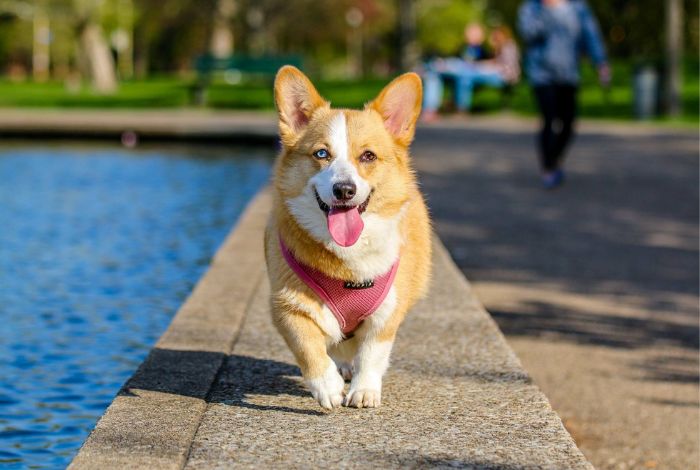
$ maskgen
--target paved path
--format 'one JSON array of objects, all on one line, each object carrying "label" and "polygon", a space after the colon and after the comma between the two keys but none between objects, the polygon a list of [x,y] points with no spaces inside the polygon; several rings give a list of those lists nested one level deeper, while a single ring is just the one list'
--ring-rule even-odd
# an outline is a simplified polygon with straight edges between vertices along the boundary
[{"label": "paved path", "polygon": [[439,234],[465,275],[472,281],[478,296],[498,323],[525,366],[550,399],[586,456],[599,468],[698,468],[698,139],[696,133],[610,125],[584,125],[568,161],[569,180],[562,189],[547,193],[538,187],[533,140],[534,123],[506,120],[499,126],[454,121],[420,131],[413,151]]},{"label": "paved path", "polygon": [[270,205],[270,196],[264,194],[253,203],[214,260],[211,267],[147,359],[106,412],[72,464],[71,469],[136,468],[163,469],[190,468],[398,468],[451,467],[481,469],[498,468],[591,469],[543,395],[531,381],[495,325],[472,294],[468,284],[439,242],[435,241],[435,276],[431,295],[413,309],[399,333],[390,370],[386,377],[382,407],[375,409],[340,409],[325,413],[305,389],[288,348],[273,327],[268,309],[268,289],[262,256],[262,230]]}]

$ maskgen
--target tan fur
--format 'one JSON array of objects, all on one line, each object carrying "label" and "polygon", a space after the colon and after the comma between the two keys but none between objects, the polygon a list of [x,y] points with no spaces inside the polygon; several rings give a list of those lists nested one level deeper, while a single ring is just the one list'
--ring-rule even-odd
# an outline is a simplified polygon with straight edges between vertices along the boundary
[{"label": "tan fur", "polygon": [[[377,98],[362,110],[336,110],[320,97],[311,83],[301,72],[292,67],[284,67],[279,71],[275,84],[275,97],[280,117],[280,131],[283,147],[274,168],[274,207],[266,232],[265,248],[272,293],[271,303],[273,320],[296,358],[306,380],[321,377],[330,364],[328,349],[338,348],[307,312],[321,312],[323,301],[293,273],[282,256],[278,240],[280,235],[298,260],[327,274],[349,280],[363,281],[344,262],[308,233],[288,210],[287,201],[301,195],[310,178],[329,163],[312,157],[312,153],[328,143],[329,124],[337,113],[344,113],[347,126],[349,155],[360,176],[369,182],[374,190],[366,214],[377,214],[383,217],[394,217],[403,212],[399,226],[401,235],[400,262],[394,283],[397,301],[396,307],[382,328],[372,334],[375,341],[392,341],[407,312],[426,291],[430,270],[431,249],[429,216],[410,163],[408,151],[419,112],[421,93],[420,79],[414,74],[405,74],[388,85]],[[372,163],[359,162],[359,156],[366,150],[371,150],[379,157]],[[364,338],[361,329],[347,346],[354,351]],[[413,104],[408,110],[401,102]]]}]

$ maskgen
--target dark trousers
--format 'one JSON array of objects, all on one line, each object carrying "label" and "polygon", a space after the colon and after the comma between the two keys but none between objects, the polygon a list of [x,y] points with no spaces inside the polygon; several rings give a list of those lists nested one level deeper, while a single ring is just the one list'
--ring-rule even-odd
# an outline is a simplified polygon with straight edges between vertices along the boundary
[{"label": "dark trousers", "polygon": [[534,92],[543,120],[539,138],[541,166],[546,171],[551,171],[559,168],[563,154],[573,134],[573,125],[576,115],[576,103],[577,87],[572,85],[565,85],[551,84],[551,85],[534,86]]}]

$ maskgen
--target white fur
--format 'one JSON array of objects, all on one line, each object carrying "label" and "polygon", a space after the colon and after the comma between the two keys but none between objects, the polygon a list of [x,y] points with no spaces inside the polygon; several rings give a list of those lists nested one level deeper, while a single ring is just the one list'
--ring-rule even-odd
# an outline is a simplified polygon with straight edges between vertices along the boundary
[{"label": "white fur", "polygon": [[369,197],[371,190],[369,183],[360,176],[354,164],[350,161],[346,119],[343,112],[339,112],[331,121],[328,138],[333,162],[311,178],[301,195],[286,201],[288,208],[299,224],[315,239],[324,244],[326,248],[340,258],[353,273],[355,282],[375,278],[387,272],[397,259],[402,241],[399,229],[399,225],[407,209],[408,203],[394,217],[382,217],[367,211],[361,215],[364,223],[364,229],[358,241],[350,247],[341,247],[333,241],[328,230],[327,217],[318,206],[314,192],[317,191],[322,200],[329,205],[333,203],[332,187],[335,182],[351,180],[357,185],[357,194],[350,203],[359,205]]},{"label": "white fur", "polygon": [[336,364],[329,358],[330,363],[323,375],[320,377],[306,380],[306,383],[313,396],[323,408],[330,409],[341,406],[343,399],[344,380],[338,372]]},{"label": "white fur", "polygon": [[[362,214],[364,229],[358,241],[351,247],[341,247],[333,241],[328,230],[327,217],[318,206],[314,192],[329,206],[333,205],[332,185],[337,182],[352,181],[357,187],[357,193],[350,204],[360,205],[371,194],[370,184],[360,176],[351,160],[345,115],[340,111],[331,121],[328,139],[333,162],[311,178],[301,195],[285,201],[292,215],[307,232],[341,260],[353,274],[355,281],[373,279],[387,272],[399,256],[399,251],[403,242],[400,231],[400,223],[405,214],[409,204],[404,205],[395,216],[384,217],[371,212],[371,200],[369,211]],[[329,352],[342,368],[344,376],[353,375],[349,393],[344,402],[346,406],[375,407],[380,405],[382,378],[388,367],[393,341],[377,341],[376,336],[396,309],[397,301],[396,289],[393,285],[380,307],[362,325],[356,332],[354,339],[341,342],[343,337],[339,324],[329,308],[324,305],[322,311],[317,311],[297,301],[293,293],[283,291],[286,301],[309,314],[329,338]],[[322,377],[306,381],[313,395],[324,408],[333,408],[342,399],[343,381],[335,361],[331,364]]]},{"label": "white fur", "polygon": [[382,330],[386,322],[395,311],[397,303],[397,296],[395,287],[392,286],[383,302],[372,315],[367,318],[363,323],[361,331],[358,331],[359,334],[365,336],[373,336]]},{"label": "white fur", "polygon": [[382,378],[388,367],[393,341],[377,342],[374,336],[366,336],[360,344],[357,354],[353,362],[354,375],[352,379],[349,391],[344,402],[345,406],[364,407],[376,407],[381,405],[381,396]]},{"label": "white fur", "polygon": [[346,120],[345,115],[342,111],[339,111],[330,123],[329,141],[330,143],[332,155],[334,156],[336,161],[340,161],[349,162],[349,146]]},{"label": "white fur", "polygon": [[370,184],[358,174],[357,169],[350,161],[348,153],[347,126],[344,113],[340,112],[331,121],[329,139],[333,160],[327,167],[319,172],[310,179],[301,195],[286,201],[289,211],[307,232],[342,260],[353,273],[355,282],[372,279],[387,272],[396,261],[402,241],[399,229],[399,225],[408,205],[404,206],[394,217],[382,217],[367,211],[361,216],[365,227],[356,243],[348,247],[343,247],[335,243],[328,232],[328,222],[326,216],[318,206],[314,189],[326,204],[333,205],[333,183],[350,179],[357,185],[357,193],[350,203],[359,205],[365,201],[371,192]]},{"label": "white fur", "polygon": [[335,201],[332,190],[334,184],[341,182],[354,182],[357,188],[355,196],[349,201],[343,201],[344,204],[357,206],[363,203],[369,196],[371,188],[368,182],[360,176],[355,166],[352,162],[349,152],[349,145],[346,119],[343,112],[338,112],[335,117],[331,120],[328,138],[332,160],[328,166],[311,178],[310,182],[316,189],[321,199],[329,206],[333,206]]},{"label": "white fur", "polygon": [[381,405],[381,394],[382,378],[388,367],[393,341],[377,342],[376,335],[383,327],[395,310],[397,302],[396,288],[392,286],[386,298],[377,310],[367,319],[363,323],[356,333],[356,347],[355,356],[352,362],[352,380],[349,392],[344,402],[345,406],[368,407],[376,407]]},{"label": "white fur", "polygon": [[360,237],[356,243],[349,247],[341,247],[333,241],[328,230],[326,216],[319,208],[313,192],[313,187],[310,182],[301,195],[286,201],[290,212],[301,226],[315,239],[324,244],[325,248],[334,253],[354,274],[354,280],[359,281],[376,278],[389,270],[398,257],[400,247],[403,242],[399,228],[400,223],[404,216],[407,208],[407,204],[395,215],[391,217],[383,217],[377,214],[365,212],[362,216],[364,228]]},{"label": "white fur", "polygon": [[357,351],[357,341],[352,339],[351,339],[334,344],[328,346],[328,352],[329,354],[336,364],[342,377],[346,380],[350,380],[353,374],[352,363]]},{"label": "white fur", "polygon": [[280,300],[291,306],[295,309],[305,312],[311,317],[326,335],[329,339],[329,343],[333,344],[341,341],[344,337],[338,321],[329,308],[324,304],[320,310],[314,308],[307,303],[299,301],[296,296],[295,292],[285,287],[278,294]]}]

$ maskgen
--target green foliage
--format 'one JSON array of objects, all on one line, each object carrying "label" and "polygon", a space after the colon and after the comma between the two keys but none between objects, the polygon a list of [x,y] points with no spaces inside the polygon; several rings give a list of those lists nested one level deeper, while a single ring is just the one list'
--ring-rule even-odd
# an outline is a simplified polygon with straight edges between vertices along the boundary
[{"label": "green foliage", "polygon": [[[190,86],[193,81],[170,77],[124,82],[116,95],[107,97],[93,94],[87,90],[74,94],[68,92],[62,84],[56,83],[43,84],[0,82],[0,107],[64,107],[87,108],[170,108],[187,106],[190,102]],[[594,70],[589,66],[584,67],[579,102],[580,114],[586,118],[633,119],[633,102],[632,79],[633,65],[629,62],[613,62],[613,84],[607,93],[598,86]],[[272,86],[267,80],[232,86],[221,83],[213,85],[209,90],[208,105],[213,108],[232,109],[273,109]],[[315,80],[322,95],[331,101],[334,106],[359,108],[378,94],[388,80],[381,78],[355,81],[339,81]],[[477,90],[474,100],[474,114],[497,112],[507,109],[518,114],[535,115],[536,111],[531,91],[526,83],[519,83],[507,97],[499,90],[484,88]],[[700,106],[700,79],[698,75],[698,61],[687,62],[685,69],[683,96],[683,121],[697,125]]]},{"label": "green foliage", "polygon": [[117,94],[108,96],[94,94],[87,88],[77,93],[69,92],[62,83],[53,82],[41,84],[28,82],[16,83],[5,81],[0,81],[0,107],[49,107],[88,108],[136,108],[185,106],[188,102],[187,88],[182,80],[174,78],[165,78],[161,79],[151,79],[147,81],[127,82],[122,83]]},{"label": "green foliage", "polygon": [[[604,39],[612,57],[649,61],[660,60],[664,58],[665,1],[653,0],[588,0],[589,5],[599,21]],[[685,49],[688,56],[697,58],[699,44],[698,19],[700,0],[683,0],[685,14],[684,29]],[[486,17],[493,22],[502,22],[515,28],[517,20],[517,11],[524,0],[488,0]]]},{"label": "green foliage", "polygon": [[[189,69],[195,57],[207,51],[218,0],[0,0],[0,72],[18,64],[29,70],[31,66],[32,23],[30,18],[7,10],[9,4],[45,5],[50,15],[53,40],[51,54],[59,77],[70,67],[75,70],[79,63],[76,44],[78,25],[88,17],[99,20],[107,37],[116,29],[133,27],[135,64],[142,77],[151,73],[178,72]],[[346,70],[348,50],[357,36],[361,35],[364,71],[369,75],[386,73],[396,61],[398,0],[235,0],[236,10],[230,23],[235,39],[235,53],[274,54],[295,53],[304,55],[307,69],[328,76],[342,76]],[[423,52],[450,55],[458,52],[462,45],[464,25],[470,21],[483,21],[490,26],[500,23],[515,26],[518,8],[525,0],[415,0],[418,43]],[[662,61],[664,54],[664,0],[587,0],[598,17],[612,56],[629,60]],[[685,12],[684,32],[686,55],[697,57],[699,44],[698,19],[699,0],[683,0]],[[349,25],[346,16],[350,9],[360,9],[364,21],[356,31]]]},{"label": "green foliage", "polygon": [[[14,21],[11,17],[0,18],[0,64],[4,64],[17,61],[28,60],[31,56],[31,50],[32,30],[31,25],[27,22]],[[0,65],[0,71],[2,71],[2,66]]]},{"label": "green foliage", "polygon": [[483,11],[485,2],[469,0],[419,0],[417,9],[418,39],[424,51],[430,54],[452,55],[459,52],[464,43],[463,31],[467,23],[483,20]]}]

